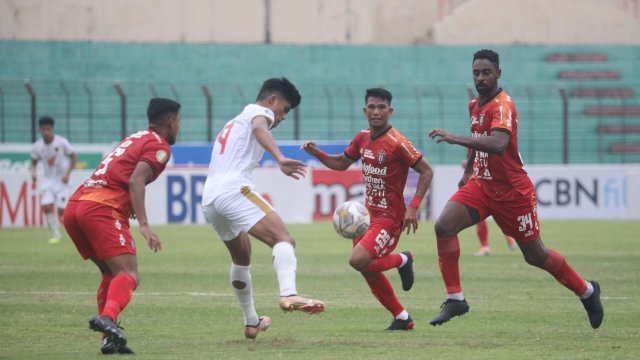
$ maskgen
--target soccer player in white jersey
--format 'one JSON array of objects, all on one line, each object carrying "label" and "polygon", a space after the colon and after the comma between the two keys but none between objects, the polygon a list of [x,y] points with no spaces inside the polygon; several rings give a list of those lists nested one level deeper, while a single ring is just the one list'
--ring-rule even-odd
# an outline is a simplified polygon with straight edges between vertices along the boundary
[{"label": "soccer player in white jersey", "polygon": [[77,155],[67,139],[54,133],[54,118],[44,116],[39,119],[39,131],[42,137],[32,145],[31,156],[31,174],[33,183],[37,184],[37,163],[42,160],[44,171],[44,179],[40,184],[41,198],[41,204],[46,223],[53,233],[53,237],[49,238],[49,243],[54,244],[61,242],[61,235],[58,217],[62,217],[69,197],[68,181],[71,173],[77,162]]},{"label": "soccer player in white jersey", "polygon": [[296,287],[296,272],[297,262],[294,251],[295,241],[288,232],[286,226],[273,207],[255,190],[251,178],[251,172],[259,163],[265,150],[272,155],[285,175],[298,179],[306,175],[305,163],[283,156],[270,132],[284,119],[288,112],[299,105],[301,97],[295,86],[287,78],[271,78],[264,82],[254,104],[247,105],[241,113],[227,123],[219,134],[213,147],[211,160],[202,198],[203,209],[206,217],[230,252],[232,262],[230,272],[230,279],[233,290],[244,315],[246,339],[255,339],[259,332],[267,329],[272,321],[268,316],[258,316],[254,304],[250,269],[251,247],[248,233],[272,248],[273,266],[278,278],[280,290],[280,306],[283,311],[301,311],[316,315],[324,310],[324,302],[300,297]]}]

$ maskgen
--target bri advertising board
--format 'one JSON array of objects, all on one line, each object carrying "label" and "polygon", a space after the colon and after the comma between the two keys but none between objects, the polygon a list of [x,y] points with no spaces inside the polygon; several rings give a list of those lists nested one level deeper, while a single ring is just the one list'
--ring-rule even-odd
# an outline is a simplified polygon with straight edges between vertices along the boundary
[{"label": "bri advertising board", "polygon": [[[541,219],[611,220],[640,220],[640,164],[628,165],[542,165],[525,167],[536,188],[538,200],[538,211]],[[331,171],[310,161],[307,176],[300,181],[284,176],[277,167],[262,167],[254,170],[253,179],[257,191],[273,204],[286,223],[303,223],[330,219],[336,205],[347,200],[364,200],[364,188],[360,169],[355,166],[343,172]],[[165,172],[153,183],[147,186],[147,211],[152,224],[206,224],[200,203],[207,173],[208,157],[203,157],[207,163],[184,163],[177,155]],[[0,169],[0,227],[43,226],[39,192],[31,181],[27,165]],[[420,213],[420,219],[434,218],[438,216],[455,190],[462,171],[460,166],[435,166],[432,185]],[[91,175],[91,169],[73,171],[70,181],[71,192]],[[410,170],[404,201],[409,202],[415,190],[417,174]],[[282,146],[285,156],[296,158],[297,154],[305,153],[299,150],[299,144]],[[343,144],[328,152],[341,153],[347,144]],[[198,157],[188,155],[188,150],[183,159]]]}]

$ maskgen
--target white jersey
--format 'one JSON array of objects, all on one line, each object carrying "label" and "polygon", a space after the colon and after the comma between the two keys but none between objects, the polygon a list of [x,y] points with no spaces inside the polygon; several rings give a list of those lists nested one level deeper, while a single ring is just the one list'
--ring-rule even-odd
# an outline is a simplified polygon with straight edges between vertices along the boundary
[{"label": "white jersey", "polygon": [[265,151],[253,134],[252,120],[258,116],[265,116],[273,125],[274,115],[270,109],[255,104],[251,104],[246,106],[242,112],[226,124],[219,134],[214,144],[207,178],[202,195],[202,205],[205,206],[211,203],[217,196],[234,191],[240,191],[241,187],[246,186],[252,188],[251,175],[252,170],[257,167]]},{"label": "white jersey", "polygon": [[70,156],[75,152],[66,138],[55,134],[51,144],[46,144],[42,138],[38,139],[32,146],[31,156],[33,160],[36,160],[43,163],[45,181],[56,183],[61,182],[62,177],[67,173],[70,165]]}]

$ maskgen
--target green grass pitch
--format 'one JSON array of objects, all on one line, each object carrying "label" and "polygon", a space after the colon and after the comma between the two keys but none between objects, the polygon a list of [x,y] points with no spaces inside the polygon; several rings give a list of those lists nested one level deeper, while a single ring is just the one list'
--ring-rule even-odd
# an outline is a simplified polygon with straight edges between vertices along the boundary
[{"label": "green grass pitch", "polygon": [[[592,330],[579,300],[545,272],[527,265],[518,252],[510,252],[503,237],[493,223],[489,224],[492,256],[473,257],[478,245],[473,228],[461,233],[461,264],[462,284],[471,308],[469,313],[436,328],[427,324],[446,296],[438,268],[432,222],[421,223],[417,234],[402,237],[397,251],[409,249],[415,253],[416,283],[410,292],[402,292],[397,270],[387,272],[399,298],[417,323],[413,331],[384,332],[392,317],[372,296],[361,276],[349,267],[350,242],[337,236],[328,222],[289,226],[290,231],[297,241],[299,293],[326,301],[326,313],[314,316],[301,313],[282,313],[278,306],[278,284],[272,268],[270,249],[253,239],[253,265],[254,293],[258,313],[273,317],[272,326],[254,341],[244,341],[242,316],[228,282],[230,259],[224,246],[208,226],[158,226],[154,228],[163,242],[163,251],[154,255],[145,245],[136,227],[133,232],[138,242],[141,283],[120,319],[130,345],[141,359],[529,359],[640,359],[640,223],[604,221],[542,221],[542,238],[547,246],[560,252],[583,277],[600,280],[605,311],[604,325],[597,331]],[[97,269],[92,263],[82,261],[68,238],[58,245],[47,245],[47,228],[0,229],[0,359],[80,359],[103,358],[99,351],[100,335],[89,330],[87,319],[96,312],[95,292],[100,279]]]}]

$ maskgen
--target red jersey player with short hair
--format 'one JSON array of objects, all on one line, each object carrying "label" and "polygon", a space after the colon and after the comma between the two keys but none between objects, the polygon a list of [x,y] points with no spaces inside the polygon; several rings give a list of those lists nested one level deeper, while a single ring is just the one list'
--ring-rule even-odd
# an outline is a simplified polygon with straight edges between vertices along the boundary
[{"label": "red jersey player with short hair", "polygon": [[161,250],[161,241],[149,226],[144,202],[145,196],[145,186],[153,181],[163,172],[171,154],[170,145],[174,144],[180,127],[179,103],[169,99],[152,98],[147,109],[149,128],[133,134],[122,140],[116,148],[105,157],[89,179],[80,186],[70,199],[64,217],[64,225],[82,257],[93,261],[102,273],[102,279],[97,292],[98,315],[89,320],[90,329],[104,333],[101,351],[106,354],[119,353],[134,353],[126,346],[127,340],[116,324],[119,313],[124,310],[139,282],[137,270],[136,248],[129,226],[129,218],[137,218],[140,226],[140,232],[154,252]]},{"label": "red jersey player with short hair", "polygon": [[497,85],[501,74],[498,54],[490,50],[480,50],[474,54],[472,66],[474,82],[479,96],[470,101],[471,136],[452,135],[441,129],[433,129],[428,135],[439,142],[462,145],[472,150],[467,167],[459,184],[459,188],[446,205],[435,224],[440,269],[448,294],[439,314],[430,321],[431,325],[439,325],[467,312],[469,308],[462,291],[458,265],[460,251],[457,233],[491,215],[504,234],[515,238],[527,263],[546,270],[562,284],[579,296],[588,315],[590,324],[594,329],[600,326],[604,315],[600,297],[600,287],[596,281],[585,281],[578,275],[560,254],[544,246],[540,237],[535,189],[524,168],[518,149],[518,118],[515,106],[509,95]]},{"label": "red jersey player with short hair", "polygon": [[[366,190],[366,205],[371,217],[371,222],[367,231],[361,238],[354,239],[350,265],[362,274],[374,295],[379,301],[393,316],[393,320],[387,330],[408,330],[414,328],[413,320],[397,298],[390,283],[383,272],[398,267],[404,291],[410,290],[414,281],[412,253],[408,251],[392,254],[404,229],[415,232],[418,226],[417,219],[417,210],[429,187],[433,174],[431,166],[404,136],[389,124],[389,118],[393,112],[391,105],[392,96],[390,92],[381,88],[367,89],[365,97],[365,106],[363,111],[369,122],[369,128],[357,133],[343,155],[329,155],[319,149],[315,142],[307,142],[302,145],[302,149],[316,157],[328,168],[341,171],[345,170],[358,159],[362,159],[362,169]],[[405,206],[403,193],[410,167],[420,174],[414,198],[408,208]]]}]

